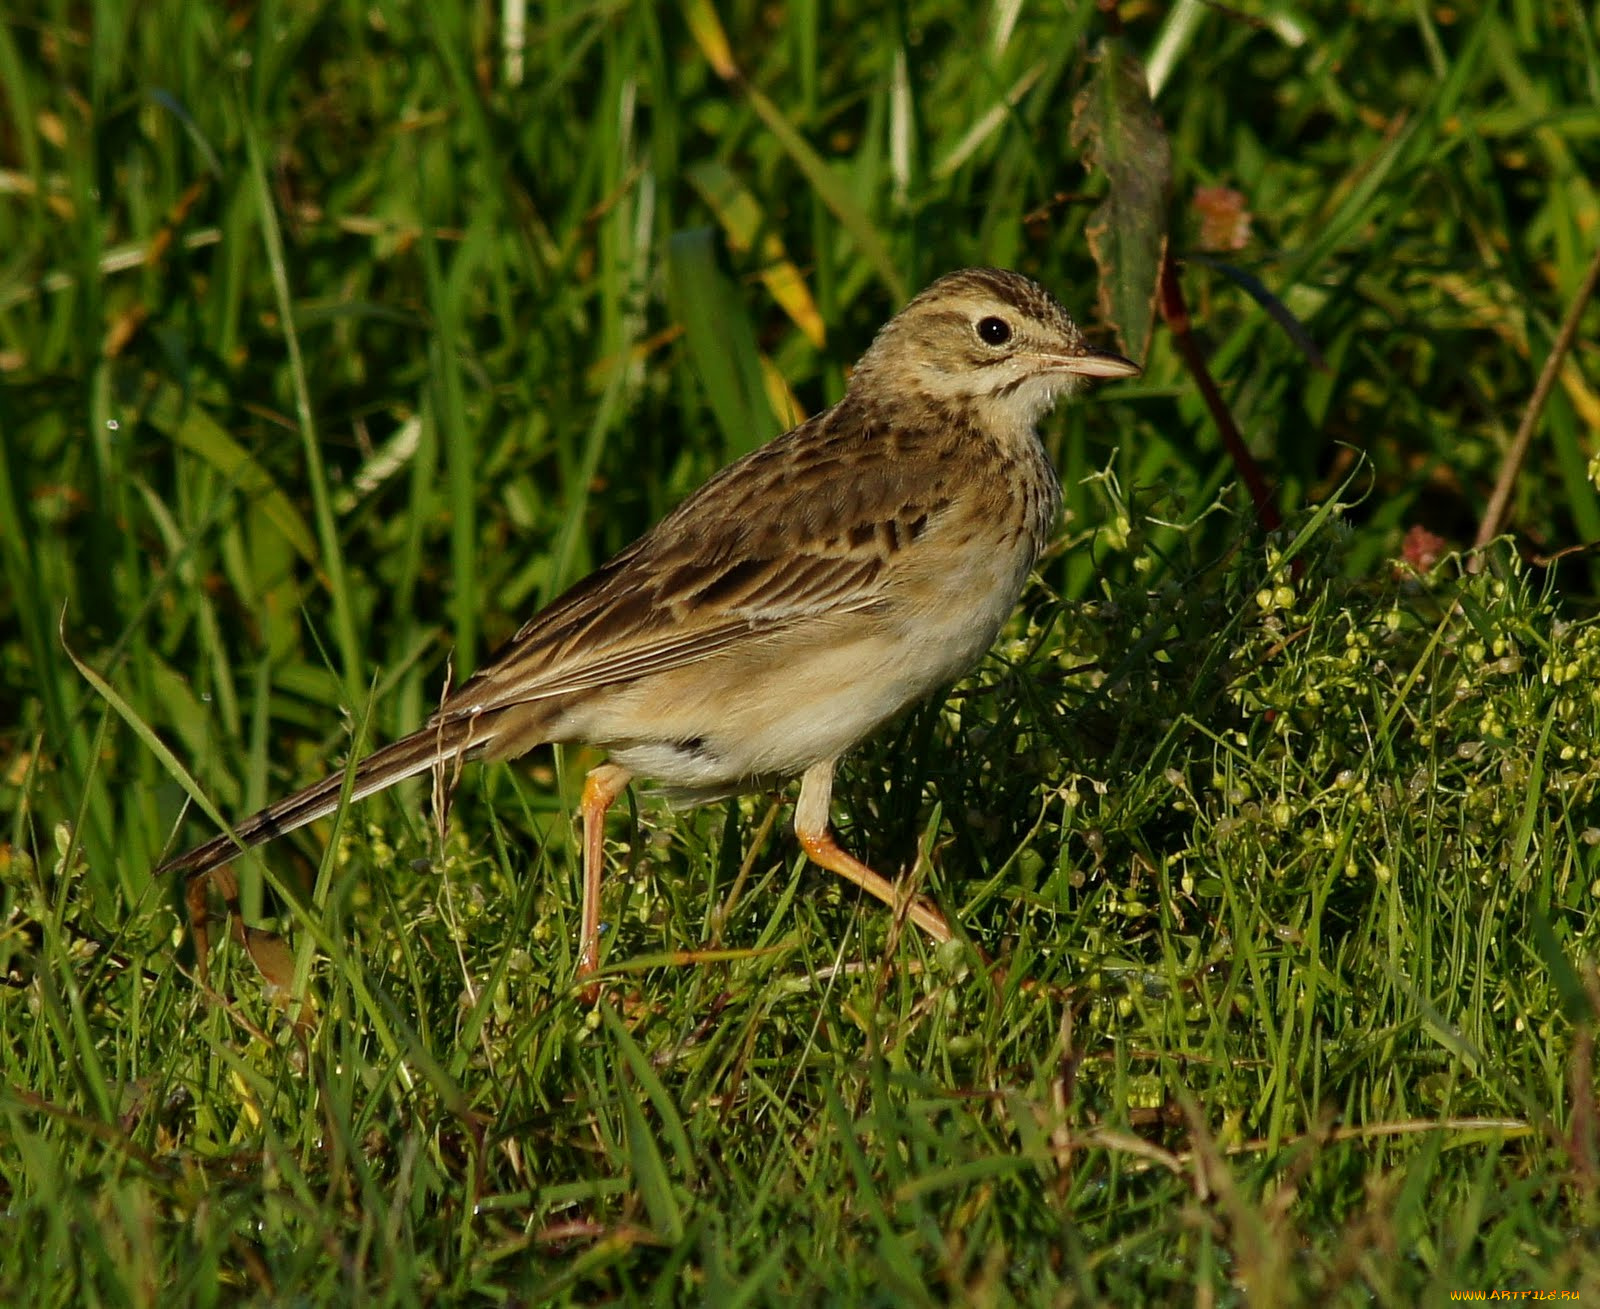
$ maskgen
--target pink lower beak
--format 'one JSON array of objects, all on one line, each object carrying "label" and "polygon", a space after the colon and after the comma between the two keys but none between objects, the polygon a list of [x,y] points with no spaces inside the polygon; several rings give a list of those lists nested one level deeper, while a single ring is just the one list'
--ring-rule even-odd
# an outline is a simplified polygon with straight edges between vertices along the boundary
[{"label": "pink lower beak", "polygon": [[1058,364],[1063,370],[1086,377],[1111,378],[1134,376],[1141,373],[1141,368],[1130,360],[1113,352],[1084,348],[1079,354],[1059,359]]}]

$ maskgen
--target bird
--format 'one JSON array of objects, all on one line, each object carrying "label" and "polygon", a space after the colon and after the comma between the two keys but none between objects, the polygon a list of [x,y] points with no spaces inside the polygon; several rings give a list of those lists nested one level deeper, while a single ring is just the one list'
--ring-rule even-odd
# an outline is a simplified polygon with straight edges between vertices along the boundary
[{"label": "bird", "polygon": [[[583,877],[577,974],[587,980],[597,973],[606,812],[635,778],[651,782],[674,803],[699,803],[801,779],[792,824],[806,857],[904,914],[938,944],[954,936],[945,914],[921,897],[912,897],[839,845],[830,821],[831,786],[840,758],[887,721],[967,674],[994,642],[1055,526],[1062,493],[1035,426],[1060,398],[1079,392],[1089,380],[1136,376],[1140,367],[1121,355],[1091,346],[1058,300],[1030,277],[1001,268],[967,268],[940,276],[878,330],[835,404],[720,470],[651,529],[530,618],[484,667],[462,683],[417,730],[363,757],[348,782],[352,802],[441,765],[516,758],[545,743],[581,743],[604,749],[607,760],[587,773],[581,795]],[[348,779],[338,770],[161,865],[158,876],[183,874],[189,888],[248,849],[336,811]]]}]

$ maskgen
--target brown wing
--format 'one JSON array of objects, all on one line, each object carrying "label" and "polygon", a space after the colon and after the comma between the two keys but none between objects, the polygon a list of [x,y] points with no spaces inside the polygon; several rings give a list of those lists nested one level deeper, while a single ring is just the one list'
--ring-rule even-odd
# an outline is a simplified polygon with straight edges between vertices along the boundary
[{"label": "brown wing", "polygon": [[[531,619],[487,666],[461,687],[440,709],[443,718],[594,689],[681,667],[744,639],[825,617],[868,611],[880,602],[883,578],[899,553],[916,541],[950,501],[943,468],[948,436],[939,441],[864,421],[842,409],[848,400],[722,470],[645,536],[592,573]],[[884,458],[883,442],[893,443],[892,458]]]}]

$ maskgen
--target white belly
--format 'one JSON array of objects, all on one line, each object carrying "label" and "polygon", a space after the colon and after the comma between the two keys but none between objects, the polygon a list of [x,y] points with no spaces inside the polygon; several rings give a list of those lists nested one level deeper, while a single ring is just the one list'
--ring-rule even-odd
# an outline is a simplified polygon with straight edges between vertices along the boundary
[{"label": "white belly", "polygon": [[575,710],[561,736],[605,746],[616,763],[691,800],[737,791],[757,780],[794,775],[816,763],[839,757],[896,714],[961,677],[980,659],[1013,609],[1032,560],[1021,548],[1009,551],[960,551],[939,561],[946,567],[938,579],[913,579],[894,589],[895,603],[884,612],[830,616],[684,668],[612,689]]}]

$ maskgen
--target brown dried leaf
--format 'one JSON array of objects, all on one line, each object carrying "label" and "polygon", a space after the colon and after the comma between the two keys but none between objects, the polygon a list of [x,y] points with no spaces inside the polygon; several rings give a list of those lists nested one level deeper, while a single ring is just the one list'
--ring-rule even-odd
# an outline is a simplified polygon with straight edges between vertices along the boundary
[{"label": "brown dried leaf", "polygon": [[1240,192],[1226,185],[1196,187],[1191,204],[1199,219],[1198,245],[1201,250],[1233,252],[1243,249],[1253,238],[1252,226],[1253,216],[1247,207],[1247,198]]}]

